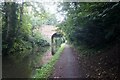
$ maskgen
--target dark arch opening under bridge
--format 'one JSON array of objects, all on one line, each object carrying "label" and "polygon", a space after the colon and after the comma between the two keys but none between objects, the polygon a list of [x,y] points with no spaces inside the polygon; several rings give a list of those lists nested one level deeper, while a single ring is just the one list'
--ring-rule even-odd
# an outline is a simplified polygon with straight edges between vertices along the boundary
[{"label": "dark arch opening under bridge", "polygon": [[[54,33],[51,37],[51,51],[52,55],[54,55],[56,51],[55,52],[55,47],[59,46],[56,44],[58,44],[56,39],[59,38],[60,45],[59,43],[60,46],[64,41],[65,43],[65,40],[63,36],[63,34],[59,33]],[[61,42],[60,43],[60,41],[61,41]]]}]

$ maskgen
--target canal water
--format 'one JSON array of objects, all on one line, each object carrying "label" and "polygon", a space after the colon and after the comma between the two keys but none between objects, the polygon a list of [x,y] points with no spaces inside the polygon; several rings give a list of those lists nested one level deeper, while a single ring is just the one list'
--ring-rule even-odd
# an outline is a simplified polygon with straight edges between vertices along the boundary
[{"label": "canal water", "polygon": [[[17,61],[17,60],[13,58],[15,56],[9,57],[2,57],[2,78],[31,78],[31,76],[35,74],[35,69],[39,67],[40,68],[43,64],[44,63],[43,60],[43,56],[47,54],[50,50],[49,48],[49,47],[45,49],[47,50],[42,50],[35,52],[33,52],[35,53],[31,55],[32,54],[29,54],[29,56],[24,57],[21,61]],[[26,53],[31,53],[31,51],[27,52]]]}]

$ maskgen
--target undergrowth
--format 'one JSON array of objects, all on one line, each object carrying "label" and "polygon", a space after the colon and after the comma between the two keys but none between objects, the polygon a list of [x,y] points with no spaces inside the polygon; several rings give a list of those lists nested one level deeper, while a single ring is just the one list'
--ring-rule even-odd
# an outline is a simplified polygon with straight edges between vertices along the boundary
[{"label": "undergrowth", "polygon": [[37,78],[35,79],[40,78],[48,78],[50,75],[57,60],[59,59],[60,55],[64,49],[65,45],[66,44],[62,44],[61,46],[56,53],[48,63],[44,65],[39,69],[36,69],[36,73],[33,78]]}]

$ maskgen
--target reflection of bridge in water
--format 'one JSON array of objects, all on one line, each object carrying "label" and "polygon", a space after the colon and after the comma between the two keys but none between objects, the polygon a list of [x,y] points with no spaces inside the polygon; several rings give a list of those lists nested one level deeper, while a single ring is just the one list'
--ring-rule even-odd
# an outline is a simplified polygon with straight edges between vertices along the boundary
[{"label": "reflection of bridge in water", "polygon": [[[56,32],[57,27],[49,25],[43,25],[43,26],[38,29],[37,29],[43,37],[44,39],[48,41],[51,45],[51,49],[49,50],[53,50],[52,44],[53,46],[55,41],[56,40],[53,40],[53,44],[50,43],[52,43],[51,39],[52,41],[52,35],[54,38],[56,36],[53,36],[54,34],[55,35],[57,31]],[[43,56],[41,60],[42,60],[42,64],[45,64],[49,62],[49,61],[52,57],[51,51],[48,50]],[[55,45],[54,48],[56,47]]]},{"label": "reflection of bridge in water", "polygon": [[51,44],[52,50],[51,48],[52,54],[53,56],[55,53],[59,48],[64,41],[65,43],[64,37],[63,39],[63,34],[59,33],[54,33],[51,38],[51,42],[52,46]]},{"label": "reflection of bridge in water", "polygon": [[[53,54],[57,51],[57,47],[58,49],[61,43],[62,43],[60,39],[63,37],[62,36],[59,32],[58,34],[56,30],[57,30],[57,27],[50,25],[42,25],[44,26],[40,27],[40,29],[38,29],[41,34],[45,40],[47,40],[51,45],[51,49],[52,47],[51,51],[52,49],[52,54]],[[63,40],[64,39],[62,39],[62,40]],[[51,43],[52,43],[53,44],[51,44]]]}]

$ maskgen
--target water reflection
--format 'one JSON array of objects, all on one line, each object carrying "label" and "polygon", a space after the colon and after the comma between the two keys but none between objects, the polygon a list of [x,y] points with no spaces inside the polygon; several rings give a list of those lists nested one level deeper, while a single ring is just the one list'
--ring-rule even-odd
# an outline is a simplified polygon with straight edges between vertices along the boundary
[{"label": "water reflection", "polygon": [[31,52],[33,51],[27,51],[26,53],[30,55],[26,56],[20,60],[21,59],[18,59],[13,56],[7,57],[3,57],[2,60],[2,65],[3,63],[2,68],[3,72],[2,73],[2,77],[5,78],[30,78],[33,74],[34,76],[35,72],[36,66],[40,67],[42,65],[40,61],[39,61],[43,54],[48,50],[49,50],[49,47],[45,48],[45,46],[43,49],[39,49],[39,51],[36,51],[33,55]]}]

